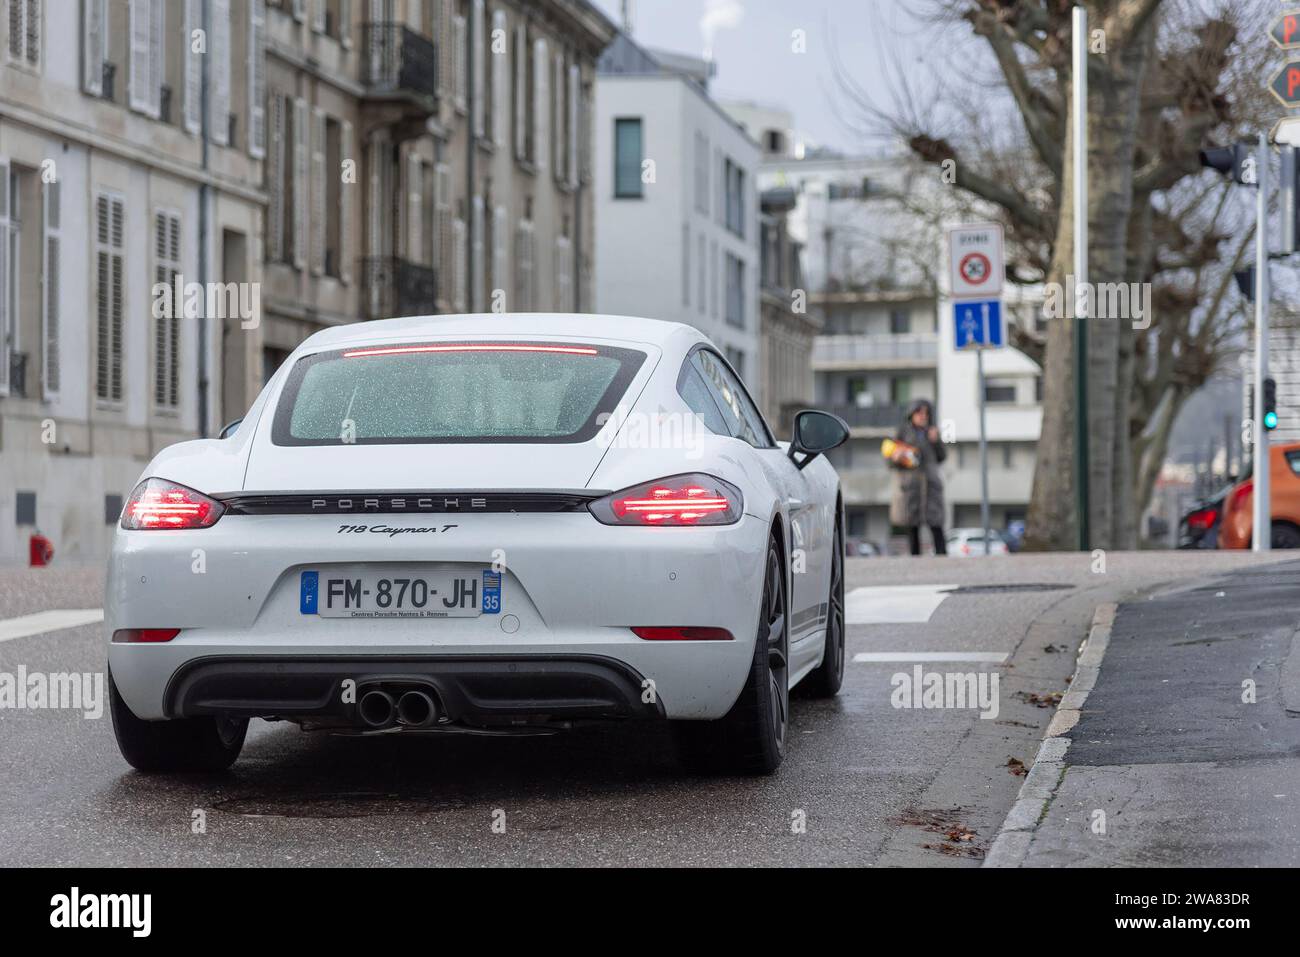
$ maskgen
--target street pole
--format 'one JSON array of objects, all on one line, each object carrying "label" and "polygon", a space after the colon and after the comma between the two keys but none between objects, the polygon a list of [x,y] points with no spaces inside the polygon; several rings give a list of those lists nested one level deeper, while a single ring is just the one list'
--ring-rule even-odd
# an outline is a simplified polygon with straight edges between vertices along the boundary
[{"label": "street pole", "polygon": [[989,311],[986,303],[984,307],[984,341],[976,350],[979,405],[979,445],[981,484],[981,516],[984,540],[984,553],[987,557],[990,553],[990,514],[988,484],[988,469],[986,427],[986,398],[983,356],[984,349],[989,340]]},{"label": "street pole", "polygon": [[1269,269],[1267,230],[1270,149],[1267,134],[1261,133],[1259,137],[1257,163],[1257,199],[1255,315],[1255,358],[1252,438],[1253,442],[1253,552],[1269,552],[1271,545],[1271,523],[1268,432],[1264,425],[1264,382],[1268,375]]},{"label": "street pole", "polygon": [[1073,128],[1074,268],[1076,290],[1074,307],[1075,461],[1075,476],[1078,546],[1081,551],[1088,551],[1090,544],[1090,521],[1088,396],[1087,325],[1090,298],[1088,294],[1088,144],[1087,121],[1088,84],[1087,67],[1087,11],[1082,5],[1073,7]]}]

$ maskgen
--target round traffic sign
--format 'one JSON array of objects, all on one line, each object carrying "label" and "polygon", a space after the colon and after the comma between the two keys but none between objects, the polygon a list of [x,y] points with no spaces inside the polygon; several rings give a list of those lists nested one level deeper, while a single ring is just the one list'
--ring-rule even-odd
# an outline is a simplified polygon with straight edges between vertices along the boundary
[{"label": "round traffic sign", "polygon": [[978,286],[987,281],[991,274],[991,264],[989,258],[980,252],[972,252],[963,258],[958,266],[962,279],[967,283],[973,286]]}]

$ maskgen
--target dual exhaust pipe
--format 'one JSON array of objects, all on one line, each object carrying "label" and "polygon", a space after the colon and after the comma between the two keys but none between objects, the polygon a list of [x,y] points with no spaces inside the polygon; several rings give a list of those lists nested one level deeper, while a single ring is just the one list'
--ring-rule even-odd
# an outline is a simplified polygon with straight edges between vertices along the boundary
[{"label": "dual exhaust pipe", "polygon": [[363,723],[373,729],[387,728],[395,722],[405,727],[420,728],[431,727],[438,720],[438,708],[434,699],[428,692],[417,690],[406,691],[396,698],[383,690],[372,689],[365,692],[358,701],[358,713]]}]

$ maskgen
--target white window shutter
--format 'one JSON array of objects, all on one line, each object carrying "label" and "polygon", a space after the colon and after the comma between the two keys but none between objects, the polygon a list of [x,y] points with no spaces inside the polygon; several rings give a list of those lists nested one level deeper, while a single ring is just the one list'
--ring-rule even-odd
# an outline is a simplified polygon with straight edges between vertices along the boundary
[{"label": "white window shutter", "polygon": [[535,241],[533,222],[524,220],[519,223],[516,232],[516,302],[513,310],[525,312],[536,310]]},{"label": "white window shutter", "polygon": [[44,240],[42,282],[43,397],[48,400],[58,397],[61,388],[60,337],[61,297],[61,183],[56,180],[44,185],[43,194],[44,218]]},{"label": "white window shutter", "polygon": [[307,246],[309,227],[309,211],[308,124],[309,110],[305,100],[300,97],[295,99],[293,123],[293,221],[294,233],[292,243],[295,267],[300,270],[307,268],[308,263]]},{"label": "white window shutter", "polygon": [[9,202],[10,167],[7,159],[0,158],[0,396],[8,395],[12,344],[9,338],[11,323],[9,308],[13,278],[10,274],[11,263],[10,248],[11,236],[10,232],[11,226]]},{"label": "white window shutter", "polygon": [[534,94],[532,107],[534,130],[534,154],[532,158],[538,170],[544,172],[546,168],[549,145],[547,135],[550,114],[548,87],[549,64],[546,40],[540,38],[535,41],[534,50]]},{"label": "white window shutter", "polygon": [[527,112],[526,108],[527,88],[527,46],[526,25],[521,21],[516,25],[513,46],[514,74],[514,100],[513,107],[515,150],[516,159],[523,160],[527,159]]},{"label": "white window shutter", "polygon": [[438,273],[437,280],[444,300],[450,305],[454,302],[454,275],[455,265],[453,251],[454,242],[451,207],[451,183],[450,168],[448,164],[441,163],[436,166],[435,175],[435,244],[434,255]]},{"label": "white window shutter", "polygon": [[468,282],[466,267],[467,249],[466,244],[467,238],[466,222],[458,217],[454,220],[452,232],[453,258],[453,308],[455,312],[462,313],[466,311],[466,294]]},{"label": "white window shutter", "polygon": [[551,135],[553,139],[553,171],[557,181],[565,181],[567,170],[564,151],[568,140],[565,131],[566,112],[564,102],[567,75],[562,51],[558,51],[554,60],[551,118]]},{"label": "white window shutter", "polygon": [[106,8],[107,0],[84,0],[82,27],[82,75],[83,89],[88,93],[95,96],[103,96],[103,74],[106,49]]},{"label": "white window shutter", "polygon": [[115,403],[120,402],[122,397],[123,294],[124,272],[123,265],[124,203],[121,197],[114,194],[98,193],[95,204],[96,220],[95,249],[96,357],[95,378],[97,399]]},{"label": "white window shutter", "polygon": [[461,15],[453,18],[452,39],[452,53],[454,68],[454,107],[463,114],[467,107],[469,78],[467,68],[467,27],[466,18]]},{"label": "white window shutter", "polygon": [[339,18],[338,31],[341,45],[346,49],[351,49],[353,44],[351,14],[351,0],[339,0]]},{"label": "white window shutter", "polygon": [[148,115],[156,119],[161,118],[161,98],[165,77],[165,58],[168,47],[166,30],[167,18],[167,0],[151,0],[150,36],[149,45],[149,63],[150,71],[148,83]]},{"label": "white window shutter", "polygon": [[150,46],[152,35],[152,0],[129,0],[128,15],[129,53],[128,101],[131,109],[139,112],[148,113],[150,108],[149,85],[153,76],[150,61]]},{"label": "white window shutter", "polygon": [[[339,272],[341,283],[350,284],[352,277],[352,231],[354,195],[358,184],[340,181]],[[344,162],[354,161],[353,128],[351,122],[345,121],[341,125],[341,156]],[[342,177],[342,170],[328,170],[326,175]]]},{"label": "white window shutter", "polygon": [[306,8],[307,0],[292,0],[292,15],[294,20],[300,23],[305,21],[306,17]]},{"label": "white window shutter", "polygon": [[231,37],[230,0],[211,0],[212,34],[209,38],[208,50],[211,61],[210,135],[213,142],[223,146],[229,145],[229,117],[231,101]]},{"label": "white window shutter", "polygon": [[579,183],[579,128],[580,116],[579,103],[581,88],[579,66],[575,63],[568,67],[567,105],[568,119],[567,137],[568,141],[567,154],[567,182],[570,187],[576,189]]},{"label": "white window shutter", "polygon": [[440,96],[446,96],[454,90],[454,52],[452,48],[452,22],[453,0],[430,0],[438,5],[431,13],[431,23],[438,52],[437,57],[437,91]]},{"label": "white window shutter", "polygon": [[503,37],[508,37],[506,13],[501,8],[493,11],[492,24],[492,32],[484,46],[491,58],[491,72],[490,76],[492,111],[491,120],[492,124],[491,137],[495,145],[500,148],[504,145],[508,134],[509,112],[507,108],[506,94],[509,84],[509,70],[510,64],[509,45],[507,40],[505,51],[501,53],[493,52],[495,42],[494,35],[500,30]]},{"label": "white window shutter", "polygon": [[473,254],[472,259],[473,266],[470,282],[471,286],[469,300],[471,312],[484,312],[483,301],[486,273],[484,232],[486,227],[485,216],[485,204],[482,196],[474,196],[471,207],[472,217],[471,225]]},{"label": "white window shutter", "polygon": [[493,298],[497,290],[505,291],[507,278],[506,246],[507,232],[507,222],[506,207],[499,203],[493,210],[492,237],[492,268],[491,283]]},{"label": "white window shutter", "polygon": [[310,227],[311,245],[310,254],[312,275],[323,276],[325,269],[326,218],[327,185],[325,177],[326,149],[326,114],[318,107],[312,110],[312,125],[311,182],[310,191],[313,222]]},{"label": "white window shutter", "polygon": [[265,0],[249,0],[249,45],[250,49],[248,77],[248,148],[250,156],[257,159],[263,159],[266,153],[265,106]]},{"label": "white window shutter", "polygon": [[[179,381],[180,353],[180,315],[174,302],[171,316],[154,317],[154,383],[153,398],[156,406],[165,409],[177,409],[180,403]],[[172,284],[181,270],[181,223],[178,215],[161,209],[154,212],[155,249],[154,282]]]},{"label": "white window shutter", "polygon": [[413,262],[419,262],[423,241],[422,229],[423,221],[423,197],[422,193],[424,169],[422,156],[413,151],[407,155],[407,168],[406,172],[407,184],[406,225],[407,259]]},{"label": "white window shutter", "polygon": [[485,108],[484,99],[486,91],[487,66],[490,44],[485,42],[486,22],[485,0],[472,0],[472,29],[474,48],[473,52],[472,125],[475,136],[481,138],[485,135]]},{"label": "white window shutter", "polygon": [[269,100],[270,117],[269,130],[269,154],[265,176],[268,195],[268,213],[269,221],[266,231],[268,242],[267,259],[272,262],[282,262],[285,256],[284,217],[286,175],[285,108],[286,98],[277,91],[272,91]]},{"label": "white window shutter", "polygon": [[383,225],[381,215],[385,204],[381,184],[381,164],[385,162],[386,143],[375,137],[367,144],[368,193],[367,256],[372,259],[382,256],[382,231]]},{"label": "white window shutter", "polygon": [[8,56],[10,61],[24,64],[33,67],[39,67],[41,62],[41,44],[42,22],[41,0],[7,0],[9,31]]},{"label": "white window shutter", "polygon": [[202,0],[185,0],[185,16],[183,46],[184,62],[183,120],[185,129],[192,134],[198,134],[201,128],[202,62],[202,55],[193,51],[193,32],[202,27]]},{"label": "white window shutter", "polygon": [[326,9],[328,0],[311,0],[312,4],[312,16],[311,27],[313,31],[318,34],[324,33],[326,28]]}]

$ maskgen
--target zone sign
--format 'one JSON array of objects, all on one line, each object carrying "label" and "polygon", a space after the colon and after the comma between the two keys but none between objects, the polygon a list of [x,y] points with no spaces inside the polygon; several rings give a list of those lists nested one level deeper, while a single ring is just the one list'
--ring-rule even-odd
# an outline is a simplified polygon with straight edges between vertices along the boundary
[{"label": "zone sign", "polygon": [[999,297],[1003,289],[1005,270],[1003,247],[1003,231],[1001,225],[985,223],[956,227],[948,231],[951,294],[954,299],[969,298],[994,299]]}]

